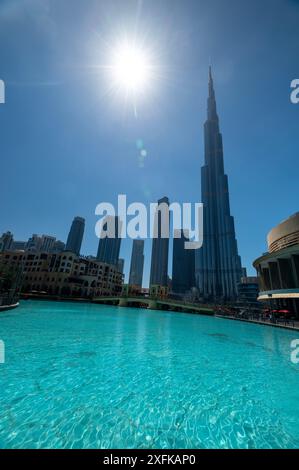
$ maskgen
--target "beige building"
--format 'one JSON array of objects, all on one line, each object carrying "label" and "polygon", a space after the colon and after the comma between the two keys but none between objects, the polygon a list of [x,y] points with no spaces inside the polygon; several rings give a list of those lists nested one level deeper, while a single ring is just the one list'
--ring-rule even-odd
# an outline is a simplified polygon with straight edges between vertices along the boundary
[{"label": "beige building", "polygon": [[38,292],[51,295],[90,298],[105,295],[111,295],[118,294],[122,291],[123,278],[123,274],[117,271],[116,267],[98,261],[92,258],[77,257],[74,253],[65,251],[58,254],[40,253],[5,251],[0,254],[0,264],[7,265],[13,268],[21,265],[23,273],[22,293]]},{"label": "beige building", "polygon": [[149,291],[149,295],[151,298],[155,298],[164,299],[168,298],[169,290],[170,289],[166,286],[159,285],[157,284],[153,284],[155,285],[151,285]]},{"label": "beige building", "polygon": [[259,295],[258,300],[265,301],[269,301],[279,308],[287,308],[299,316],[299,213],[296,213],[282,222],[270,231],[267,237],[268,247],[268,252],[259,258],[255,260],[253,264],[257,271],[259,282]]}]

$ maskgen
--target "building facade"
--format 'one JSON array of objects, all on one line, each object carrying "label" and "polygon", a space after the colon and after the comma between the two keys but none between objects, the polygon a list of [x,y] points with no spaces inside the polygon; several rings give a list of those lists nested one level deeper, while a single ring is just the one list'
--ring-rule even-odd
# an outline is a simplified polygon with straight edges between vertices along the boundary
[{"label": "building facade", "polygon": [[23,241],[13,240],[10,249],[16,251],[22,251],[26,250],[27,244],[27,242],[25,241]]},{"label": "building facade", "polygon": [[253,310],[260,310],[260,304],[258,301],[259,289],[258,278],[254,276],[247,276],[241,278],[240,283],[238,283],[238,305],[246,309]]},{"label": "building facade", "polygon": [[75,217],[72,223],[68,236],[65,249],[67,250],[65,251],[70,251],[78,255],[80,254],[81,247],[84,233],[85,223],[85,219],[79,216]]},{"label": "building facade", "polygon": [[22,293],[41,293],[55,296],[91,298],[106,295],[117,295],[121,293],[123,280],[123,275],[113,266],[91,259],[76,256],[72,251],[66,251],[58,254],[5,251],[0,254],[0,267],[16,269],[21,266],[22,274]]},{"label": "building facade", "polygon": [[32,234],[32,236],[28,239],[26,249],[26,251],[35,252],[37,252],[41,250],[42,242],[42,237],[36,234]]},{"label": "building facade", "polygon": [[173,249],[172,276],[172,293],[182,295],[191,290],[195,285],[195,250],[185,248],[185,242],[190,240],[185,235],[183,230],[174,230]]},{"label": "building facade", "polygon": [[144,261],[144,240],[135,239],[137,240],[133,240],[133,243],[131,259],[129,279],[129,285],[133,285],[137,286],[141,288],[142,286],[143,275]]},{"label": "building facade", "polygon": [[53,253],[59,253],[65,250],[65,243],[60,240],[55,240],[53,247],[51,251]]},{"label": "building facade", "polygon": [[[154,236],[152,244],[151,266],[150,277],[150,286],[155,285],[164,286],[168,286],[168,263],[169,241],[169,201],[167,197],[162,197],[158,202],[157,210],[156,210],[154,222]],[[163,230],[167,229],[164,224],[168,224],[168,234],[166,237]],[[165,217],[163,226],[163,216]]]},{"label": "building facade", "polygon": [[[21,243],[25,244],[18,248],[25,251],[34,252],[38,252],[57,253],[62,251],[65,249],[65,245],[62,241],[58,240],[53,236],[48,235],[44,235],[40,236],[34,233],[28,240],[29,241]],[[15,249],[15,244],[11,244],[11,249]]]},{"label": "building facade", "polygon": [[267,237],[268,248],[268,252],[264,254],[254,261],[253,265],[257,271],[259,282],[259,293],[258,300],[265,301],[273,307],[282,308],[287,308],[299,317],[299,213],[295,213],[270,231]]},{"label": "building facade", "polygon": [[207,119],[204,125],[204,141],[205,145],[204,154],[205,161],[201,171],[201,185],[204,221],[203,226],[203,247],[197,251],[196,262],[196,277],[201,296],[207,301],[223,301],[236,299],[238,294],[237,286],[241,276],[241,261],[238,251],[235,233],[234,220],[230,213],[228,178],[224,171],[222,136],[219,129],[219,119],[217,113],[213,80],[210,66],[209,73],[209,94],[207,104]]},{"label": "building facade", "polygon": [[55,237],[48,235],[42,235],[41,251],[52,253],[56,239]]}]

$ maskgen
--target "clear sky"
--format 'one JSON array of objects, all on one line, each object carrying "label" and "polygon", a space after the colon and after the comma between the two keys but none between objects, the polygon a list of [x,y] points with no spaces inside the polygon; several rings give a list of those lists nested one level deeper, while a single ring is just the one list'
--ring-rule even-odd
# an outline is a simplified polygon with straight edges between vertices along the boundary
[{"label": "clear sky", "polygon": [[[203,128],[206,112],[208,64],[212,62],[217,102],[224,147],[225,170],[229,177],[231,210],[235,218],[236,231],[242,262],[253,274],[252,261],[266,250],[266,233],[276,224],[298,210],[299,181],[299,106],[290,103],[290,81],[299,77],[299,2],[294,0],[142,0],[0,0],[0,77],[6,83],[6,104],[0,106],[1,203],[0,231],[12,230],[16,240],[26,240],[32,233],[51,234],[65,241],[73,218],[77,215],[86,217],[86,229],[82,249],[83,254],[96,254],[98,241],[93,230],[97,219],[94,213],[96,205],[103,201],[115,203],[118,194],[127,194],[128,202],[139,201],[148,204],[165,195],[173,202],[201,201],[200,170],[203,160]],[[124,34],[135,37],[151,52],[158,74],[147,92],[138,100],[136,113],[132,102],[110,89],[104,64],[115,41]],[[132,240],[122,241],[121,255],[126,258],[125,269],[128,273]],[[150,261],[151,241],[147,241],[144,283],[148,282]],[[136,141],[142,139],[147,155],[141,166]]]}]

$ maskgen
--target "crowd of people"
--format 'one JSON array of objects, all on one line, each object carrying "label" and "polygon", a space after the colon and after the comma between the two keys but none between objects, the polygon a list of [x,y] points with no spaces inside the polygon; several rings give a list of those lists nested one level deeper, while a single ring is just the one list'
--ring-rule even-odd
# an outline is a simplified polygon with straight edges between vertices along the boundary
[{"label": "crowd of people", "polygon": [[287,325],[295,326],[295,322],[296,318],[293,312],[287,309],[270,309],[272,308],[256,309],[235,307],[225,306],[217,306],[215,309],[215,314],[218,315],[232,317],[238,319],[250,320],[254,321],[267,322],[275,324],[279,324],[279,323]]}]

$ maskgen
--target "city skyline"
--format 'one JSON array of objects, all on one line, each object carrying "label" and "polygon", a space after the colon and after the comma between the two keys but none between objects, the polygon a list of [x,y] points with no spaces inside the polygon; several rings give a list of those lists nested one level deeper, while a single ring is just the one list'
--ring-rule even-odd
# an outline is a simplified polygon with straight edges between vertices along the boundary
[{"label": "city skyline", "polygon": [[[101,75],[90,72],[95,61],[101,57],[100,47],[111,26],[103,18],[101,6],[88,2],[90,8],[81,8],[77,1],[73,7],[74,22],[71,27],[64,19],[68,8],[61,6],[47,10],[37,1],[32,3],[31,16],[23,15],[25,6],[10,9],[9,2],[3,2],[0,9],[1,35],[1,76],[6,86],[6,103],[0,107],[2,170],[1,198],[5,200],[0,225],[1,233],[11,229],[17,240],[25,240],[33,233],[48,233],[66,242],[68,227],[66,221],[79,214],[86,219],[86,232],[82,247],[82,254],[96,254],[98,240],[94,233],[96,204],[102,200],[114,201],[117,193],[126,193],[131,201],[155,201],[166,193],[170,200],[200,201],[200,168],[203,163],[203,143],[202,126],[205,116],[207,66],[211,57],[217,89],[218,106],[222,117],[226,171],[230,179],[231,208],[235,218],[240,253],[250,275],[255,273],[251,263],[266,247],[265,235],[275,224],[297,210],[296,171],[289,172],[289,168],[297,169],[298,127],[298,107],[290,103],[290,81],[296,77],[296,42],[299,11],[297,2],[277,2],[276,16],[267,16],[272,2],[239,6],[237,2],[231,1],[239,21],[233,27],[222,3],[215,1],[212,8],[204,2],[171,2],[171,21],[168,16],[170,2],[145,2],[139,17],[139,34],[146,30],[158,52],[162,78],[139,106],[137,118],[130,108],[100,92],[102,85]],[[112,18],[118,12],[115,28],[131,29],[136,17],[136,4],[115,1],[105,6]],[[151,240],[145,242],[144,286],[149,284]],[[130,243],[123,241],[120,255],[123,259],[130,260]],[[274,33],[282,22],[288,22],[288,30],[281,38]],[[19,34],[23,34],[21,60],[13,53],[19,45]],[[150,22],[149,13],[159,15],[161,22]],[[37,26],[41,20],[47,27],[41,32]],[[273,191],[278,187],[287,187],[288,191]],[[81,22],[82,14],[88,24],[88,29]],[[203,18],[197,25],[192,17]],[[129,262],[124,266],[127,280]],[[33,40],[37,45],[34,51],[30,48]],[[62,30],[67,40],[61,43]],[[167,269],[171,273],[171,260]]]},{"label": "city skyline", "polygon": [[83,449],[85,461],[136,468],[141,464],[191,464],[219,462],[219,451],[236,462],[233,452],[261,460],[256,451],[262,450],[267,459],[290,450],[299,450],[299,210],[298,206],[299,92],[299,0],[0,0],[0,203],[0,385],[1,391],[0,446],[9,460],[20,459],[37,462],[43,448],[57,460],[79,460]]}]

